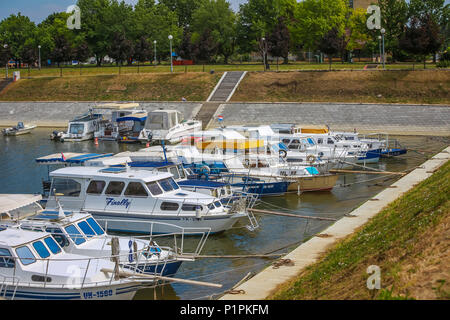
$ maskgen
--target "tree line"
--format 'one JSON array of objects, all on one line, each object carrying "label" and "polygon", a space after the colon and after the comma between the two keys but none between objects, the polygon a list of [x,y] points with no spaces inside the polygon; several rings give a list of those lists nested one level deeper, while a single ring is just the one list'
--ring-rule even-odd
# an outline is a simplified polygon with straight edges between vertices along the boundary
[{"label": "tree line", "polygon": [[[66,22],[70,15],[64,12],[51,13],[42,23],[36,24],[27,17],[20,14],[10,16],[0,21],[0,62],[3,66],[10,58],[20,63],[34,64],[38,59],[38,45],[42,61],[49,59],[57,64],[72,60],[85,61],[91,57],[95,57],[97,65],[101,65],[107,55],[119,64],[150,61],[160,62],[170,56],[168,35],[173,35],[173,50],[182,58],[202,63],[228,62],[232,59],[248,60],[249,55],[256,52],[267,61],[269,56],[279,58],[286,64],[290,53],[309,52],[324,52],[328,57],[339,56],[345,60],[351,56],[352,52],[378,53],[380,30],[368,30],[366,23],[368,16],[365,9],[350,9],[347,0],[251,0],[241,5],[237,12],[233,11],[229,2],[225,0],[140,0],[133,6],[117,0],[78,0],[77,4],[81,11],[81,30],[68,30]],[[448,47],[449,31],[449,5],[445,5],[445,0],[373,0],[381,8],[382,26],[385,30],[385,46],[394,61],[408,59],[421,60]]]}]

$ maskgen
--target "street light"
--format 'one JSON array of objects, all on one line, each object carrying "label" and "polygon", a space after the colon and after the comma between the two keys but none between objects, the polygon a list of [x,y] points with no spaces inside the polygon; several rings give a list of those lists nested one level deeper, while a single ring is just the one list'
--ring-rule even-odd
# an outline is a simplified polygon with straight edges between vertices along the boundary
[{"label": "street light", "polygon": [[[9,57],[9,55],[6,63],[6,78],[7,80],[9,75],[8,73]],[[7,44],[3,44],[5,45],[3,46],[6,51],[8,47],[8,46]]]},{"label": "street light", "polygon": [[171,35],[169,35],[168,38],[170,41],[170,56],[171,68],[171,72],[173,72],[173,64],[172,49],[172,42],[173,36]]},{"label": "street light", "polygon": [[382,48],[381,41],[382,37],[380,36],[378,36],[379,42],[379,55],[380,59],[379,61],[381,64],[382,60],[381,62],[382,56]]},{"label": "street light", "polygon": [[38,45],[39,53],[39,70],[41,70],[41,45]]},{"label": "street light", "polygon": [[383,59],[383,69],[385,69],[385,48],[384,39],[384,35],[386,31],[383,27],[380,31],[382,36],[382,43]]},{"label": "street light", "polygon": [[153,43],[154,43],[154,55],[155,67],[156,65],[157,53],[156,48],[157,42],[155,39]]},{"label": "street light", "polygon": [[263,59],[264,67],[264,71],[266,71],[266,64],[265,57],[266,59],[265,45],[265,41],[266,39],[264,37],[260,40],[262,40],[263,52]]}]

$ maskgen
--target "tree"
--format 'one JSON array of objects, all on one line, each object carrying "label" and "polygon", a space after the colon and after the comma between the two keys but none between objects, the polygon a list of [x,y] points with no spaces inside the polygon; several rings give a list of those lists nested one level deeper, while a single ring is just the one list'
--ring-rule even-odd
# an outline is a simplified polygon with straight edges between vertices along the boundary
[{"label": "tree", "polygon": [[134,57],[138,62],[138,74],[139,72],[139,63],[150,59],[152,51],[151,46],[149,42],[144,35],[136,41],[134,48]]},{"label": "tree", "polygon": [[4,66],[9,62],[11,55],[11,53],[8,45],[5,48],[5,44],[1,43],[0,44],[0,66]]},{"label": "tree", "polygon": [[290,45],[290,34],[287,26],[285,22],[285,17],[279,17],[278,22],[268,38],[268,51],[272,56],[277,57],[277,66],[278,64],[278,57],[282,57],[284,59],[284,63],[287,64],[288,60]]},{"label": "tree", "polygon": [[50,55],[50,58],[56,62],[59,68],[62,62],[65,62],[71,60],[73,55],[73,51],[71,43],[67,40],[66,36],[62,34],[57,34],[54,38],[54,46],[53,50]]},{"label": "tree", "polygon": [[111,44],[109,56],[112,58],[116,60],[116,64],[120,66],[122,65],[123,61],[128,61],[131,56],[132,58],[134,48],[132,43],[131,40],[127,39],[124,33],[117,33],[114,37],[114,38]]},{"label": "tree", "polygon": [[419,18],[413,16],[405,27],[404,31],[399,40],[399,45],[401,49],[414,56],[414,58],[421,57],[424,64],[424,70],[426,67],[426,60],[427,56],[437,51],[442,46],[442,38],[439,32],[439,26],[430,14],[425,14]]},{"label": "tree", "polygon": [[239,53],[243,54],[255,51],[259,51],[262,58],[266,53],[265,46],[261,45],[261,38],[269,38],[269,35],[276,29],[280,17],[284,17],[284,22],[288,27],[292,23],[295,9],[298,6],[296,0],[248,0],[248,2],[240,5],[240,9],[237,15],[236,36],[236,41]]},{"label": "tree", "polygon": [[332,60],[333,56],[341,50],[341,39],[340,41],[341,35],[339,34],[339,30],[335,27],[328,31],[322,38],[318,43],[317,48],[322,52],[328,55],[329,63],[329,70],[331,71]]},{"label": "tree", "polygon": [[160,0],[159,3],[164,5],[177,15],[177,25],[184,30],[190,27],[192,20],[194,12],[201,6],[203,2],[207,1],[209,0]]},{"label": "tree", "polygon": [[37,49],[36,49],[34,45],[33,45],[29,43],[24,45],[21,55],[22,61],[28,65],[28,76],[30,76],[30,70],[32,65],[35,64],[38,59]]},{"label": "tree", "polygon": [[0,22],[0,44],[7,44],[9,48],[11,54],[11,58],[15,60],[16,64],[22,62],[26,44],[30,44],[30,40],[33,40],[36,28],[36,26],[29,18],[18,13],[17,15],[12,14],[7,18]]},{"label": "tree", "polygon": [[347,1],[343,0],[306,0],[298,3],[294,12],[294,23],[292,23],[290,29],[292,41],[300,46],[305,50],[313,51],[319,49],[318,46],[320,42],[327,34],[330,30],[335,29],[341,37],[345,31],[345,24],[347,17]]},{"label": "tree", "polygon": [[[201,35],[206,35],[215,44],[211,45],[216,49],[209,53],[223,55],[225,63],[228,63],[228,59],[234,53],[234,41],[235,15],[233,11],[231,10],[230,5],[226,0],[208,0],[201,3],[198,9],[192,14],[192,23],[189,30],[192,31],[192,39],[199,39]],[[207,60],[211,60],[210,56]]]},{"label": "tree", "polygon": [[378,0],[378,4],[381,10],[381,18],[382,28],[386,29],[385,38],[385,47],[387,52],[391,52],[395,61],[400,55],[398,40],[401,35],[403,31],[404,26],[408,19],[408,6],[405,0]]}]

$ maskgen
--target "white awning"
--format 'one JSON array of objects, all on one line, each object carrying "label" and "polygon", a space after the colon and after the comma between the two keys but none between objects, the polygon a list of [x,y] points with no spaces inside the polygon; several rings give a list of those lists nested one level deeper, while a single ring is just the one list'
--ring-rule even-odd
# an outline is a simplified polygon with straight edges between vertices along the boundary
[{"label": "white awning", "polygon": [[22,194],[0,194],[0,213],[4,213],[29,205],[42,199],[42,195]]}]

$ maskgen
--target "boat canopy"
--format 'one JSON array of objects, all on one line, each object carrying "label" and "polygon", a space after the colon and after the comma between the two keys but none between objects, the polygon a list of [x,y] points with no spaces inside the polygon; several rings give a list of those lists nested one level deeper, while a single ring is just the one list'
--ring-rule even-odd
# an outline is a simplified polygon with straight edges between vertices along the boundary
[{"label": "boat canopy", "polygon": [[115,103],[108,103],[104,104],[93,106],[93,109],[98,109],[117,110],[123,110],[127,109],[138,108],[139,107],[139,103],[121,103],[123,104]]},{"label": "boat canopy", "polygon": [[157,110],[149,113],[149,121],[147,121],[145,129],[154,130],[168,130],[173,127],[180,123],[184,120],[183,114],[176,110]]},{"label": "boat canopy", "polygon": [[29,205],[42,200],[42,195],[22,194],[0,194],[0,213],[4,213],[12,211]]},{"label": "boat canopy", "polygon": [[90,160],[109,157],[113,156],[113,153],[106,154],[84,153],[57,153],[34,159],[37,163],[46,165],[59,164],[63,164],[67,163],[72,164],[82,164]]},{"label": "boat canopy", "polygon": [[117,118],[116,121],[117,122],[133,121],[138,122],[145,122],[147,119],[148,115],[145,111],[145,113],[136,113],[128,115],[128,116]]}]

